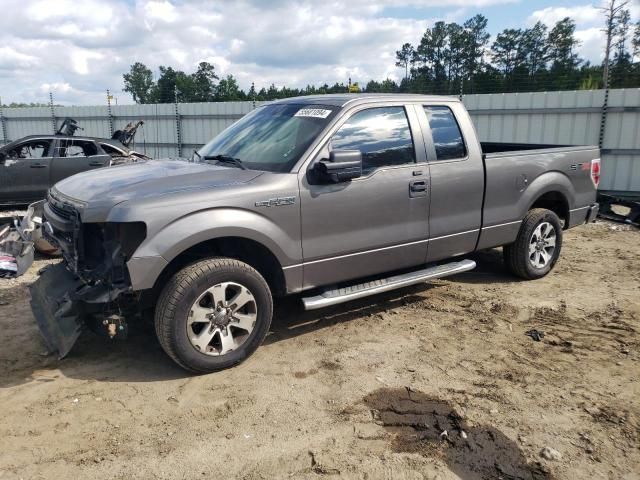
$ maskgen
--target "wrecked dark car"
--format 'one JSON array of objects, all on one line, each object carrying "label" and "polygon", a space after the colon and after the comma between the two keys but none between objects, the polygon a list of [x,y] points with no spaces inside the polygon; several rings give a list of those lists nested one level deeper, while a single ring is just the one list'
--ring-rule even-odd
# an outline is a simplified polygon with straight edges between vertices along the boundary
[{"label": "wrecked dark car", "polygon": [[147,156],[129,149],[117,140],[57,135],[32,135],[12,142],[0,148],[0,205],[25,205],[45,198],[47,190],[57,182],[75,174],[89,170],[121,164],[149,160]]}]

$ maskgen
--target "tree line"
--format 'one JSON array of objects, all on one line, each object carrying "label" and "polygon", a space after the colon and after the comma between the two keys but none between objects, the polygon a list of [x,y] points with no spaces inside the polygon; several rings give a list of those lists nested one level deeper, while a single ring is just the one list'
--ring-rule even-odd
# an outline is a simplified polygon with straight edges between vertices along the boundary
[{"label": "tree line", "polygon": [[[575,22],[569,17],[560,20],[550,29],[540,21],[526,29],[506,29],[496,35],[492,42],[487,29],[487,19],[481,15],[476,15],[462,24],[438,22],[426,30],[419,42],[415,46],[406,42],[396,53],[396,66],[405,68],[405,75],[398,90],[455,94],[463,89],[464,93],[481,93],[602,88],[604,84],[603,65],[593,65],[578,56],[576,50],[580,44],[575,35]],[[610,86],[614,88],[640,87],[640,21],[631,26],[629,10],[621,9],[612,20],[614,24],[611,34],[614,51],[610,69]]]},{"label": "tree line", "polygon": [[[416,44],[405,43],[395,52],[396,65],[404,70],[404,76],[400,82],[389,79],[379,81],[371,80],[364,86],[351,82],[317,86],[309,85],[303,88],[270,86],[257,91],[253,85],[246,91],[240,88],[236,79],[231,74],[220,79],[211,63],[201,62],[194,73],[186,73],[169,66],[160,66],[158,79],[154,80],[153,72],[145,65],[139,62],[132,65],[129,72],[124,74],[124,91],[130,93],[136,103],[206,102],[250,100],[262,101],[301,95],[356,92],[406,92],[446,94],[588,89],[604,88],[603,65],[590,63],[577,55],[579,43],[575,35],[576,23],[570,18],[564,18],[550,28],[540,22],[526,29],[505,29],[492,39],[487,29],[488,19],[482,15],[476,15],[461,24],[439,21],[427,29]],[[629,10],[619,7],[607,22],[613,56],[609,64],[610,84],[612,88],[640,87],[640,20],[632,25]]]},{"label": "tree line", "polygon": [[346,85],[337,82],[331,86],[326,84],[318,87],[309,84],[304,88],[276,87],[274,83],[257,91],[253,85],[246,91],[240,88],[236,79],[231,74],[221,78],[216,74],[214,66],[207,62],[200,62],[196,71],[190,74],[164,66],[159,67],[160,74],[158,80],[154,82],[153,73],[145,64],[137,62],[131,66],[129,73],[123,74],[124,84],[123,90],[131,94],[135,102],[140,104],[155,103],[195,102],[238,101],[254,100],[259,101],[265,101],[294,96],[318,94],[356,92],[361,91],[357,83]]}]

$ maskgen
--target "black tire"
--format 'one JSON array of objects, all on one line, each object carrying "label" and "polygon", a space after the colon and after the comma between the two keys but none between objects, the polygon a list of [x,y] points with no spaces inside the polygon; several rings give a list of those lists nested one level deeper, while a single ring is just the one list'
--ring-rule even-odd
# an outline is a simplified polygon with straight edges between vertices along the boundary
[{"label": "black tire", "polygon": [[[553,269],[559,257],[562,245],[562,225],[560,220],[556,214],[548,209],[537,208],[529,211],[523,220],[516,241],[512,244],[503,247],[503,252],[504,262],[507,269],[515,275],[521,278],[529,280],[537,279],[545,276]],[[529,249],[533,239],[534,233],[538,227],[545,222],[551,225],[555,231],[555,248],[549,256],[550,258],[545,265],[536,267],[533,260],[530,257]]]},{"label": "black tire", "polygon": [[[155,317],[155,327],[157,336],[164,351],[181,367],[194,373],[208,373],[225,369],[237,365],[251,355],[263,341],[270,327],[273,310],[273,302],[270,288],[264,279],[254,268],[243,262],[229,258],[215,257],[199,261],[184,268],[175,274],[163,288],[157,303]],[[213,356],[200,352],[194,346],[188,336],[188,318],[192,305],[208,289],[222,282],[236,282],[250,290],[253,296],[257,310],[257,317],[253,329],[238,348],[223,355]]]}]

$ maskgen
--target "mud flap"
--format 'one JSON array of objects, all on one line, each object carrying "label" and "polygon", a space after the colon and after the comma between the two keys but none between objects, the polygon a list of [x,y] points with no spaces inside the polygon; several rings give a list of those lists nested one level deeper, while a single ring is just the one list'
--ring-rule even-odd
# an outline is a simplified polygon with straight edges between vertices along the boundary
[{"label": "mud flap", "polygon": [[84,284],[67,270],[64,264],[60,263],[44,269],[39,277],[30,287],[32,310],[41,333],[50,352],[57,352],[59,360],[66,356],[74,345],[84,326],[77,304],[72,298],[74,293]]}]

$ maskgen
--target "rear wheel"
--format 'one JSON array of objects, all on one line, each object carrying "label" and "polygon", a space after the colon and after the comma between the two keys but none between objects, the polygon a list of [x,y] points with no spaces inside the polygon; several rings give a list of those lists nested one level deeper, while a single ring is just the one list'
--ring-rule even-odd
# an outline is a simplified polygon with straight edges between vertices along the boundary
[{"label": "rear wheel", "polygon": [[559,257],[562,244],[562,226],[560,220],[556,214],[550,210],[537,208],[529,211],[522,222],[518,235],[515,242],[503,248],[505,265],[510,272],[524,279],[536,279],[545,276],[553,268]]},{"label": "rear wheel", "polygon": [[273,310],[271,292],[264,278],[254,269],[245,263],[230,258],[211,258],[191,265],[176,273],[161,292],[156,309],[155,320],[156,333],[162,347],[168,355],[182,367],[193,372],[202,373],[217,371],[236,365],[252,354],[264,340],[270,326]]}]

